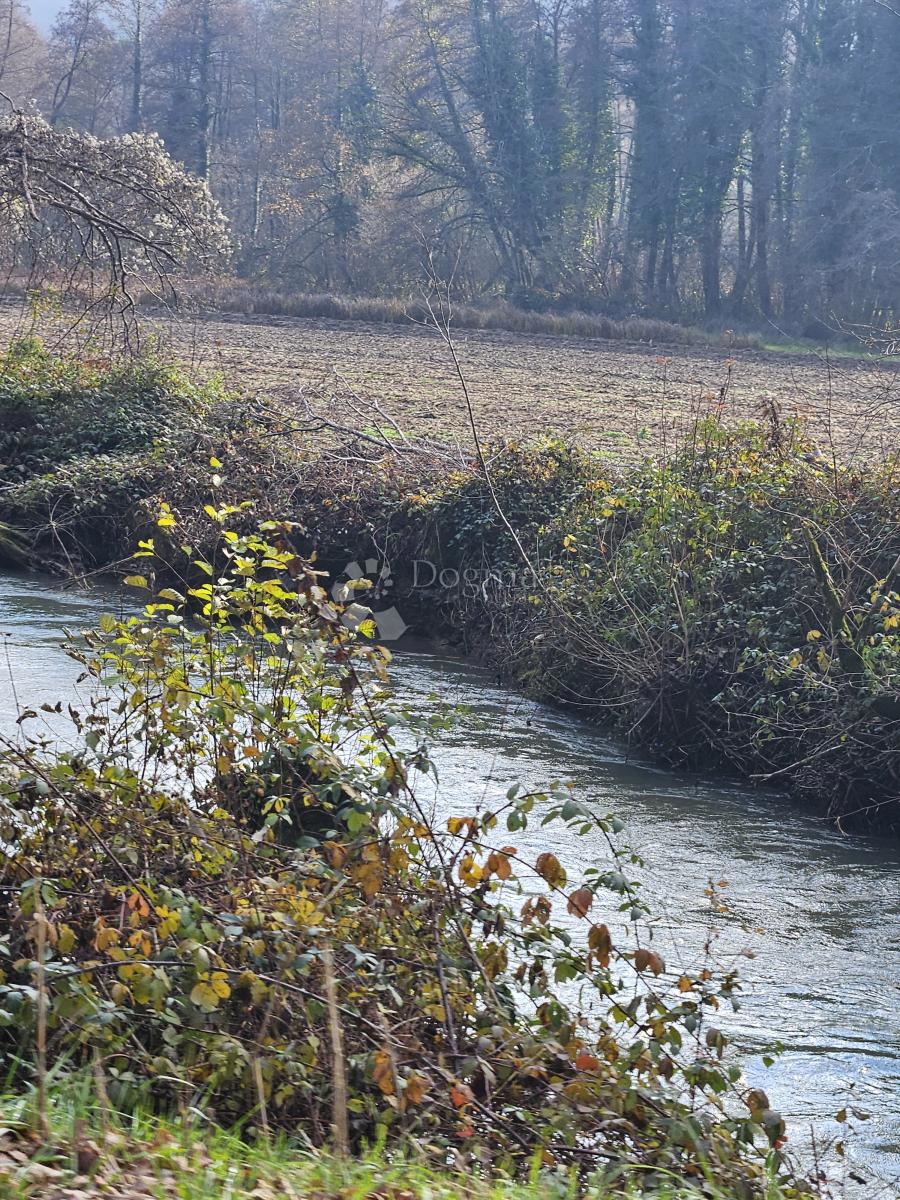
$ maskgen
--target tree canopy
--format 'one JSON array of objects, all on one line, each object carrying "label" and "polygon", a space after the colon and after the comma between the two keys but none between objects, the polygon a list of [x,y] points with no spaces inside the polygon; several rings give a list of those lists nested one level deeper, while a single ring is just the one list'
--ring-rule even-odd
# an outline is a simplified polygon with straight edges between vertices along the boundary
[{"label": "tree canopy", "polygon": [[771,318],[800,329],[834,318],[889,324],[896,314],[900,279],[900,15],[871,0],[353,0],[71,0],[46,39],[29,26],[20,0],[0,0],[0,89],[35,102],[55,131],[78,130],[102,138],[153,131],[173,158],[206,182],[234,226],[244,274],[289,289],[398,293],[419,278],[423,241],[470,295],[499,292],[533,304],[561,298],[613,312],[654,312],[674,317]]}]

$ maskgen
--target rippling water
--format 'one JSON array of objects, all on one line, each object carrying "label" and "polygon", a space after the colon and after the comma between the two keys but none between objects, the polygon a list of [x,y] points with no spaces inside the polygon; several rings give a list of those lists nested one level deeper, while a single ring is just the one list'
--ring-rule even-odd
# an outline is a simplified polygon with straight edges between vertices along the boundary
[{"label": "rippling water", "polygon": [[[805,1156],[814,1135],[819,1146],[842,1134],[834,1114],[849,1106],[869,1115],[848,1138],[848,1161],[886,1181],[883,1188],[866,1187],[865,1196],[900,1194],[900,844],[838,835],[811,815],[799,813],[780,795],[754,792],[720,777],[694,778],[656,769],[628,755],[621,745],[575,717],[526,702],[496,685],[488,671],[433,653],[405,652],[396,655],[395,678],[423,710],[438,703],[465,704],[469,710],[433,750],[441,780],[432,800],[439,813],[470,813],[475,802],[492,803],[516,780],[535,788],[555,779],[575,781],[579,798],[624,820],[627,840],[645,857],[646,891],[660,917],[657,945],[671,966],[696,964],[712,928],[704,889],[709,880],[725,880],[729,914],[715,917],[714,955],[729,965],[737,955],[747,992],[741,1010],[721,1021],[740,1045],[748,1081],[767,1090],[774,1105],[791,1118],[791,1140]],[[0,577],[0,732],[14,737],[18,708],[71,699],[79,670],[59,650],[64,628],[83,628],[122,603],[113,591],[65,592],[39,577]],[[536,826],[515,839],[520,851],[553,848],[573,874],[603,857],[604,847]],[[773,1068],[763,1067],[761,1054],[776,1041],[785,1049]],[[55,737],[66,736],[60,718],[41,715]]]}]

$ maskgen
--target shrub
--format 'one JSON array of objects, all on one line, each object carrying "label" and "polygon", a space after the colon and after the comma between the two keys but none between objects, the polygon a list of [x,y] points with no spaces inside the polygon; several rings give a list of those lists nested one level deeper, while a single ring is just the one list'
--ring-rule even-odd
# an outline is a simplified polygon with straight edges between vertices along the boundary
[{"label": "shrub", "polygon": [[14,481],[40,474],[75,458],[114,454],[146,449],[175,430],[195,425],[224,394],[216,383],[196,384],[177,371],[148,358],[119,364],[108,361],[61,357],[47,352],[36,338],[13,343],[3,360],[0,372],[0,482]]},{"label": "shrub", "polygon": [[136,539],[147,531],[148,502],[162,491],[198,511],[211,497],[209,458],[212,453],[237,449],[234,487],[244,496],[268,495],[270,516],[272,475],[292,462],[291,445],[253,412],[254,406],[226,392],[217,380],[196,381],[151,357],[121,363],[60,357],[47,352],[37,340],[15,342],[4,360],[0,374],[0,517],[11,533],[0,541],[0,557],[27,559],[68,574],[110,566],[129,556]]},{"label": "shrub", "polygon": [[743,775],[788,784],[825,808],[833,819],[890,830],[900,818],[900,511],[897,460],[851,470],[822,463],[797,427],[747,425],[734,429],[709,420],[698,424],[686,449],[671,460],[616,473],[598,459],[558,445],[499,448],[492,460],[493,487],[535,570],[527,569],[479,472],[463,473],[411,495],[402,517],[392,510],[374,538],[396,565],[426,557],[463,575],[488,569],[497,585],[464,591],[416,593],[411,600],[443,614],[444,623],[501,664],[509,676],[549,698],[595,713],[672,763],[691,767],[708,765],[711,755]]},{"label": "shrub", "polygon": [[[741,1071],[727,1056],[714,1013],[732,998],[738,980],[707,969],[667,973],[631,875],[637,859],[616,844],[617,821],[591,812],[564,786],[534,795],[514,786],[497,810],[488,813],[463,796],[443,829],[430,823],[416,794],[416,779],[432,770],[425,742],[436,730],[407,712],[388,684],[388,653],[366,640],[372,629],[363,610],[340,611],[281,526],[243,537],[230,525],[239,512],[227,504],[208,512],[219,538],[209,559],[184,546],[185,578],[201,577],[198,586],[153,587],[156,547],[145,541],[131,585],[150,595],[144,613],[124,620],[105,617],[78,656],[111,701],[75,718],[82,744],[67,752],[8,746],[0,758],[3,937],[0,941],[0,1051],[24,1081],[43,1067],[36,1030],[47,1017],[47,1052],[57,1074],[93,1066],[115,1104],[199,1108],[221,1124],[297,1130],[312,1144],[404,1143],[440,1163],[453,1153],[515,1173],[534,1162],[602,1169],[613,1183],[639,1164],[649,1186],[675,1176],[719,1180],[734,1195],[764,1195],[784,1126],[760,1091],[735,1095]],[[528,865],[509,844],[535,814],[596,839],[595,865],[578,882],[549,850]],[[185,538],[170,509],[163,508],[155,537],[177,547]]]}]

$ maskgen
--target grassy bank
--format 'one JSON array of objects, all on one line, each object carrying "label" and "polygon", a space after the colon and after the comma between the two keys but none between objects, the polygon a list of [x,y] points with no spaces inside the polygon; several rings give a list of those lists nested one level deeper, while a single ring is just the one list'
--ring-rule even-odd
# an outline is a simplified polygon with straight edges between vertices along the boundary
[{"label": "grassy bank", "polygon": [[[0,1141],[0,1195],[5,1200],[34,1200],[71,1195],[81,1198],[102,1196],[117,1200],[178,1197],[211,1200],[252,1196],[257,1200],[504,1200],[613,1200],[613,1194],[601,1183],[550,1175],[535,1163],[525,1183],[468,1172],[439,1171],[411,1157],[403,1158],[372,1150],[358,1158],[346,1160],[302,1150],[283,1137],[257,1144],[197,1119],[166,1120],[139,1110],[127,1115],[105,1109],[89,1099],[90,1092],[67,1089],[53,1092],[49,1111],[50,1137],[35,1135],[33,1095],[0,1094],[0,1106],[7,1130]],[[700,1186],[677,1180],[644,1192],[637,1181],[614,1194],[616,1200],[734,1200],[709,1181]],[[783,1200],[783,1190],[774,1179],[761,1195],[763,1200]]]},{"label": "grassy bank", "polygon": [[[595,715],[668,762],[689,767],[719,765],[815,802],[846,828],[897,829],[900,816],[900,464],[896,457],[853,469],[821,458],[800,427],[771,412],[765,423],[731,427],[716,420],[699,421],[675,454],[625,471],[561,443],[492,449],[491,488],[477,462],[458,471],[398,454],[369,465],[328,462],[273,422],[213,389],[197,389],[172,374],[145,366],[120,428],[129,436],[117,449],[87,455],[95,425],[123,384],[103,368],[63,367],[34,353],[9,367],[0,403],[20,414],[1,472],[0,516],[41,561],[65,569],[98,569],[127,557],[137,537],[146,536],[164,497],[201,538],[201,507],[212,498],[250,506],[247,514],[296,521],[295,543],[339,574],[349,561],[386,557],[396,586],[392,599],[419,631],[448,637],[500,664],[510,680],[540,696]],[[44,416],[51,391],[58,415]],[[54,393],[46,377],[64,376]]]}]

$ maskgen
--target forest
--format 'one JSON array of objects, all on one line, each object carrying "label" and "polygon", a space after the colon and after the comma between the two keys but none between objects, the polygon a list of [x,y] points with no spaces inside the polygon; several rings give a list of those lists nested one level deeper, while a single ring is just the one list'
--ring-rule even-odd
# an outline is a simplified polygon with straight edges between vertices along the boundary
[{"label": "forest", "polygon": [[403,297],[420,287],[425,252],[466,299],[504,296],[522,305],[780,328],[816,337],[841,325],[891,325],[900,291],[900,13],[883,0],[301,0],[70,0],[45,37],[31,23],[23,0],[0,0],[0,90],[17,106],[35,106],[52,127],[107,138],[141,131],[158,133],[170,155],[206,182],[232,224],[236,266],[246,279],[285,291]]}]

